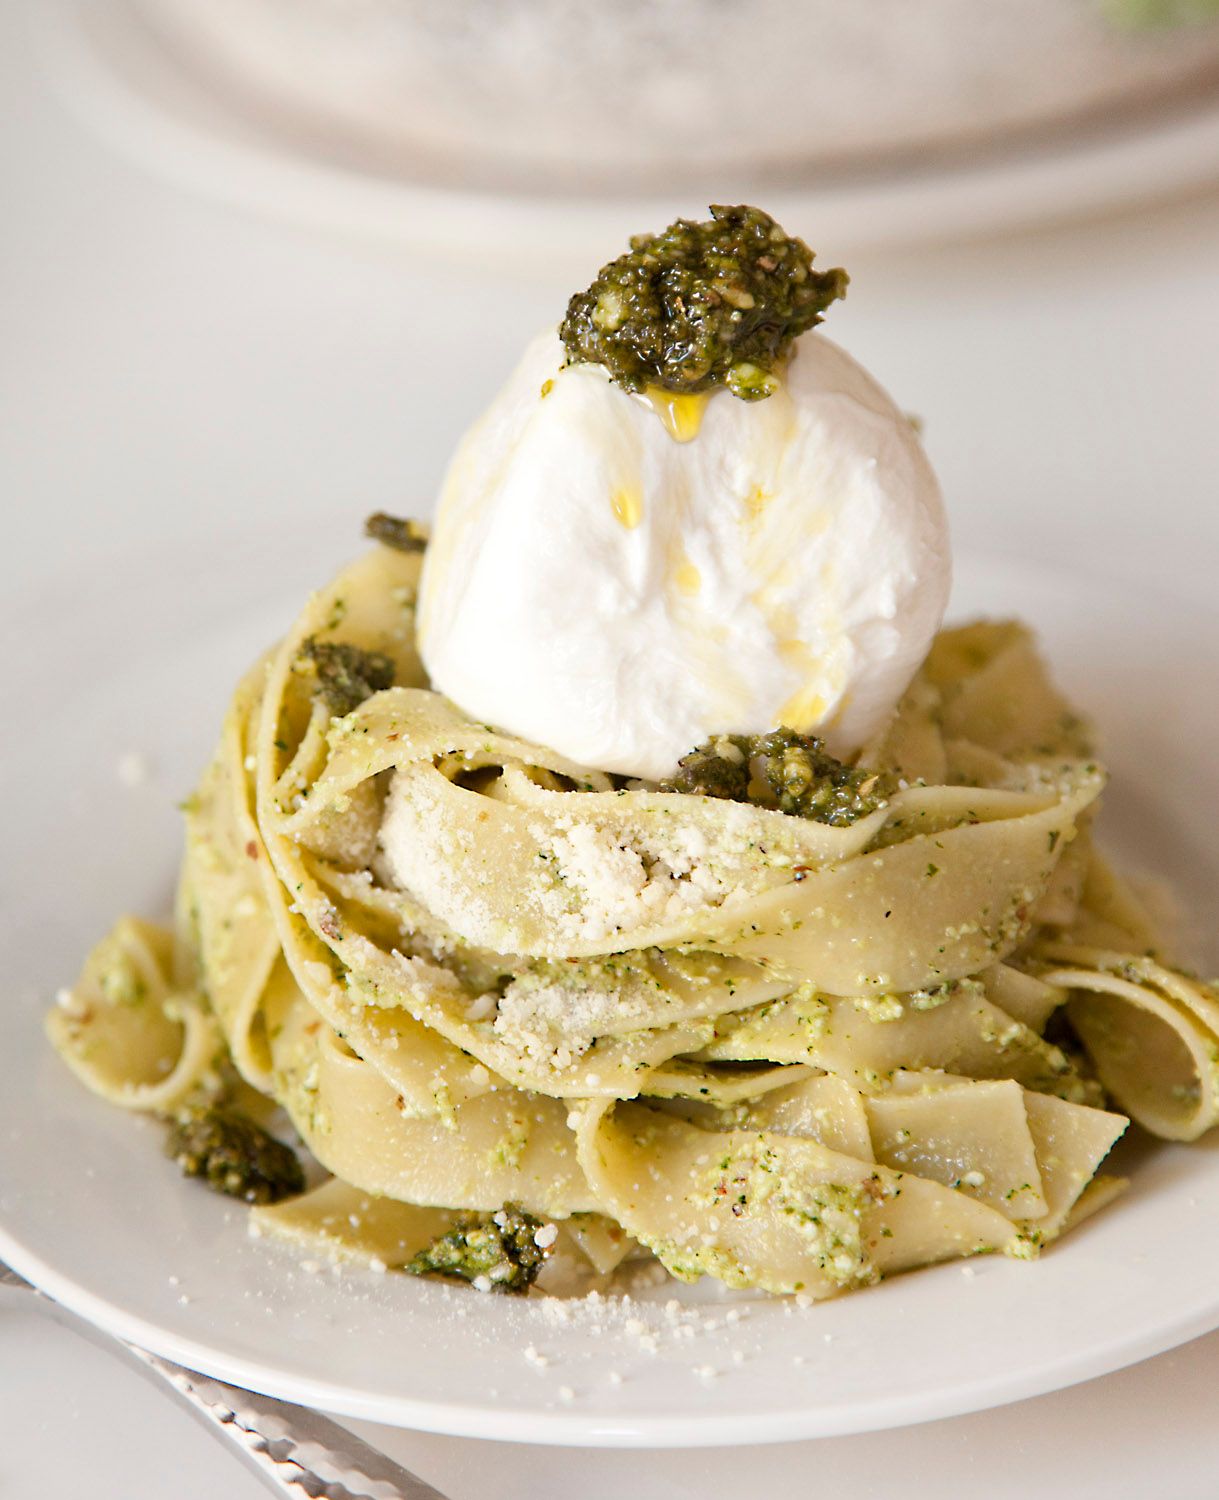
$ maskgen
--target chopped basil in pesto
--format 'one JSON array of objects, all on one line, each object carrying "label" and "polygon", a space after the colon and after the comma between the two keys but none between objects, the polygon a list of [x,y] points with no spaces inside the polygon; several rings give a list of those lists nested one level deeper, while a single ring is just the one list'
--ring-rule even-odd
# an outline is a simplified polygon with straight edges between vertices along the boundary
[{"label": "chopped basil in pesto", "polygon": [[760,805],[835,826],[849,825],[881,807],[896,788],[889,774],[846,765],[827,753],[821,740],[783,727],[764,735],[720,735],[684,755],[674,776],[660,784],[663,791],[699,794]]},{"label": "chopped basil in pesto", "polygon": [[305,1191],[305,1175],[295,1152],[245,1116],[215,1108],[185,1116],[171,1130],[166,1150],[186,1175],[200,1178],[217,1191],[252,1204],[270,1204]]},{"label": "chopped basil in pesto", "polygon": [[367,537],[393,549],[410,553],[422,552],[426,548],[428,539],[427,530],[418,522],[409,518],[399,518],[385,512],[376,512],[367,517],[364,524],[364,532]]},{"label": "chopped basil in pesto", "polygon": [[313,666],[316,677],[316,695],[324,701],[337,718],[350,713],[370,696],[393,685],[395,672],[393,660],[383,653],[368,651],[347,643],[321,642],[312,637],[302,644],[300,655]]},{"label": "chopped basil in pesto", "polygon": [[814,255],[802,240],[787,235],[768,214],[754,207],[712,205],[708,221],[678,220],[657,235],[634,235],[630,251],[603,267],[589,288],[572,297],[560,330],[570,363],[588,362],[604,366],[616,382],[635,392],[651,386],[678,393],[697,393],[724,386],[746,401],[765,398],[775,389],[775,372],[797,336],[819,323],[830,304],[845,294],[848,279],[845,270],[814,271]]},{"label": "chopped basil in pesto", "polygon": [[510,1204],[491,1215],[465,1215],[455,1227],[412,1258],[403,1269],[414,1275],[443,1277],[468,1281],[479,1290],[506,1293],[524,1293],[534,1281],[549,1252],[545,1234],[538,1244],[539,1231],[544,1230],[542,1221]]}]

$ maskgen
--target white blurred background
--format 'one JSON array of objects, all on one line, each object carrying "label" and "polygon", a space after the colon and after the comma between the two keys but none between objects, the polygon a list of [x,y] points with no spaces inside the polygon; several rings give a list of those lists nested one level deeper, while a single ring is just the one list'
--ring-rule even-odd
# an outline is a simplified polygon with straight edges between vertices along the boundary
[{"label": "white blurred background", "polygon": [[[353,542],[355,521],[372,506],[428,511],[453,440],[503,379],[528,333],[561,315],[567,297],[633,231],[706,209],[707,171],[665,168],[675,185],[660,192],[482,194],[455,167],[445,186],[421,185],[400,142],[395,176],[369,163],[323,164],[287,115],[256,131],[248,123],[253,76],[194,113],[158,84],[190,76],[201,51],[161,47],[152,73],[136,13],[228,15],[231,29],[244,5],[265,24],[294,8],[284,0],[19,0],[1,11],[3,214],[0,370],[6,414],[0,468],[15,513],[4,548],[10,565],[53,569],[100,563],[183,523],[212,535],[275,523],[288,502],[300,528],[319,528],[319,558]],[[855,179],[791,174],[767,194],[739,162],[726,177],[724,202],[754,193],[815,247],[822,265],[846,262],[853,286],[831,329],[925,425],[961,546],[1044,552],[1048,525],[1059,557],[1139,572],[1168,553],[1205,585],[1210,562],[1184,517],[1209,513],[1219,455],[1219,292],[1219,21],[1197,27],[1113,28],[1104,45],[1152,51],[1188,43],[1186,81],[1150,114],[1111,106],[1105,127],[993,153],[975,144],[949,170],[937,154]],[[298,12],[384,16],[396,0],[294,0]],[[765,66],[738,62],[750,108],[768,107]],[[1093,0],[1040,0],[1031,13],[1093,11]],[[579,162],[588,137],[554,122],[571,163]]]}]

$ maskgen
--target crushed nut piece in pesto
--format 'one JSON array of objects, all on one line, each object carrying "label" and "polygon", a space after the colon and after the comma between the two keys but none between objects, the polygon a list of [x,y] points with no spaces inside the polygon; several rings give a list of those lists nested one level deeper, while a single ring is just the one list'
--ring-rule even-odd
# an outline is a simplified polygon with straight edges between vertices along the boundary
[{"label": "crushed nut piece in pesto", "polygon": [[835,826],[850,824],[882,807],[895,789],[892,778],[884,773],[846,765],[827,753],[821,740],[783,727],[764,735],[718,735],[682,758],[675,776],[661,783],[661,790],[710,796],[755,804]]},{"label": "crushed nut piece in pesto", "polygon": [[316,693],[338,718],[349,714],[370,696],[393,685],[395,673],[394,662],[385,654],[366,650],[347,643],[321,642],[311,637],[302,644],[300,656],[312,664],[316,674]]},{"label": "crushed nut piece in pesto", "polygon": [[523,1293],[534,1282],[554,1242],[544,1232],[544,1222],[510,1204],[491,1215],[465,1215],[454,1228],[414,1256],[404,1269],[411,1274],[469,1281],[477,1290],[504,1293]]},{"label": "crushed nut piece in pesto", "polygon": [[691,394],[725,386],[745,401],[765,398],[775,390],[775,373],[797,336],[818,324],[831,302],[845,295],[848,278],[844,270],[814,271],[813,254],[800,239],[788,236],[767,213],[753,207],[712,205],[709,221],[678,220],[657,235],[634,235],[629,252],[603,267],[590,287],[572,297],[560,330],[570,363],[588,362],[604,366],[615,381],[634,392],[653,385],[666,391]]},{"label": "crushed nut piece in pesto", "polygon": [[428,544],[428,532],[422,524],[410,518],[400,518],[384,512],[376,512],[367,517],[364,524],[364,532],[367,537],[393,549],[410,553],[422,552]]},{"label": "crushed nut piece in pesto", "polygon": [[306,1184],[303,1170],[295,1152],[245,1116],[219,1109],[211,1109],[186,1116],[174,1125],[167,1143],[167,1151],[186,1175],[201,1178],[215,1190],[253,1204],[271,1204],[304,1191]]}]

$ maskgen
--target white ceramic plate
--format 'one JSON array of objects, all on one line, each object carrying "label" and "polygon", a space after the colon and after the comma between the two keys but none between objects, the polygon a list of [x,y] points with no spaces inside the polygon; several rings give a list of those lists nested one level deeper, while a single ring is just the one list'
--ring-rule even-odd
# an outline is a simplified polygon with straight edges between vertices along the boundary
[{"label": "white ceramic plate", "polygon": [[[863,1431],[985,1408],[1104,1373],[1219,1325],[1219,1143],[1138,1151],[1131,1193],[1033,1265],[988,1259],[915,1273],[838,1302],[806,1309],[701,1287],[600,1309],[573,1303],[564,1322],[551,1307],[373,1273],[310,1273],[282,1248],[246,1238],[244,1210],[182,1179],[161,1153],[161,1128],[116,1111],[85,1093],[44,1043],[40,1018],[56,987],[73,978],[83,954],[121,911],[163,912],[169,901],[179,842],[173,801],[186,792],[210,747],[230,684],[336,562],[301,542],[289,557],[255,534],[236,555],[154,548],[101,578],[70,579],[24,604],[46,628],[39,668],[5,685],[21,730],[0,753],[6,856],[0,863],[0,958],[5,986],[0,1122],[0,1256],[86,1318],[185,1364],[247,1386],[350,1415],[452,1433],[538,1442],[647,1446],[755,1442]],[[1211,909],[1219,880],[1213,811],[1218,799],[1219,621],[1179,602],[1086,579],[962,559],[956,613],[1017,611],[1039,627],[1065,684],[1104,723],[1115,778],[1105,812],[1109,846],[1145,871],[1169,877],[1197,917]],[[149,757],[149,782],[125,787],[117,767],[131,750]]]},{"label": "white ceramic plate", "polygon": [[[499,264],[584,274],[629,234],[672,217],[673,193],[647,197],[477,192],[433,183],[362,160],[341,162],[317,141],[249,108],[152,31],[130,0],[31,0],[50,70],[66,103],[119,149],[155,172],[212,197],[317,229],[366,237],[429,253],[481,255],[494,242]],[[765,204],[783,223],[834,226],[833,254],[838,257],[896,243],[943,241],[1085,214],[1198,186],[1219,176],[1219,99],[1198,89],[1173,109],[1130,113],[1119,100],[1107,117],[1084,130],[1065,129],[1034,143],[931,161],[921,168],[880,163],[813,186],[765,187]],[[759,190],[746,173],[730,172],[717,190],[721,201],[752,200]],[[702,209],[700,201],[681,205],[690,212]]]}]

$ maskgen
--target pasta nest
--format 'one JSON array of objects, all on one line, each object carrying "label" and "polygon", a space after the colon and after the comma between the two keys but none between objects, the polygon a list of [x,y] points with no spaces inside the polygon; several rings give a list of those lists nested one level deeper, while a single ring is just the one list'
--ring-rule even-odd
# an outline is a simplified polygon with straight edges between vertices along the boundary
[{"label": "pasta nest", "polygon": [[[901,786],[877,811],[839,828],[761,807],[623,783],[473,721],[429,688],[413,639],[420,556],[377,547],[314,596],[285,639],[238,686],[217,751],[191,804],[175,934],[128,919],[92,956],[69,1004],[51,1017],[52,1039],[89,1086],[126,1106],[170,1114],[230,1061],[246,1086],[279,1103],[333,1181],[289,1204],[256,1210],[263,1226],[347,1255],[403,1264],[460,1212],[514,1204],[553,1220],[598,1274],[632,1254],[654,1254],[673,1275],[822,1297],[912,1266],[992,1249],[1027,1257],[1112,1196],[1121,1182],[1096,1170],[1131,1117],[1161,1137],[1192,1140],[1218,1118],[1219,1001],[1214,989],[1163,965],[1146,910],[1096,853],[1091,831],[1105,777],[1085,725],[1050,682],[1028,632],[1016,623],[980,623],[942,633],[890,725],[859,757]],[[393,682],[339,717],[316,691],[317,642],[357,648],[390,659]]]}]

